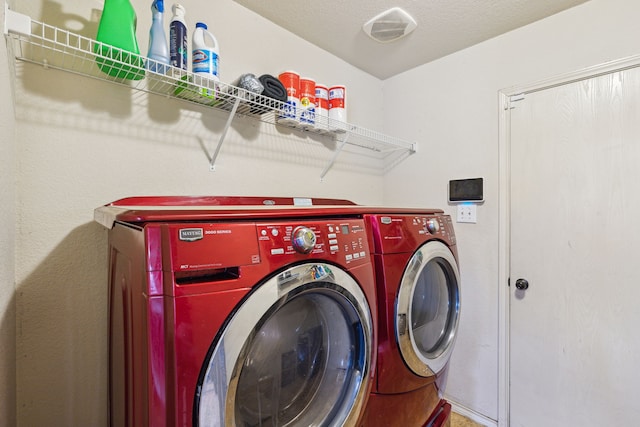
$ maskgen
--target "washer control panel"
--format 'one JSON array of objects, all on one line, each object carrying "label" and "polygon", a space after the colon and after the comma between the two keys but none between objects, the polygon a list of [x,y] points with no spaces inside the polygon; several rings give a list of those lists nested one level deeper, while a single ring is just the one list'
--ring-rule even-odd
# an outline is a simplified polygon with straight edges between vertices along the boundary
[{"label": "washer control panel", "polygon": [[299,253],[305,254],[311,252],[315,247],[317,240],[315,232],[311,229],[305,226],[298,226],[293,230],[292,237],[292,244],[294,249]]},{"label": "washer control panel", "polygon": [[261,255],[271,257],[290,257],[292,261],[306,257],[319,257],[350,265],[357,262],[370,262],[368,242],[363,219],[337,219],[336,220],[258,223],[256,224]]}]

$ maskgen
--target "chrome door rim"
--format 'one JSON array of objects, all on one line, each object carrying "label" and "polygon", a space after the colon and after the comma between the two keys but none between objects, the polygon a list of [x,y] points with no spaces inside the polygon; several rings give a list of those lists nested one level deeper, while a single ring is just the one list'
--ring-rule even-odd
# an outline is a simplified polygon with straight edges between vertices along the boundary
[{"label": "chrome door rim", "polygon": [[[351,425],[355,423],[367,397],[372,355],[372,320],[368,302],[362,289],[350,275],[338,267],[322,263],[305,263],[287,269],[259,285],[233,314],[216,340],[205,362],[206,368],[199,379],[194,406],[194,423],[199,426],[235,426],[235,392],[238,382],[245,343],[252,336],[264,317],[286,303],[292,298],[305,292],[324,292],[347,301],[357,315],[362,326],[365,358],[362,363],[362,373],[352,380],[352,402],[343,402],[332,424],[336,422],[340,425]],[[211,386],[205,387],[205,383]]]},{"label": "chrome door rim", "polygon": [[[413,255],[409,261],[400,283],[396,304],[396,316],[395,325],[397,342],[402,356],[411,371],[420,376],[425,377],[436,375],[443,369],[450,358],[458,327],[460,305],[459,274],[455,257],[446,245],[438,241],[431,241],[420,247]],[[452,317],[450,326],[444,337],[444,343],[434,357],[427,357],[418,349],[412,329],[411,307],[418,280],[422,271],[430,261],[438,261],[446,271],[448,279],[449,295],[453,294],[454,301],[449,302],[454,306],[450,308]]]}]

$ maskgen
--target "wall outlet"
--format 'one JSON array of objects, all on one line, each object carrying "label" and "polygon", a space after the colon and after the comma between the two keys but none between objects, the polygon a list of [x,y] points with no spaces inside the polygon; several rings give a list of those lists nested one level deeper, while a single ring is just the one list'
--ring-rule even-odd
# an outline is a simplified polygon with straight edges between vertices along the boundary
[{"label": "wall outlet", "polygon": [[457,223],[477,223],[477,205],[473,204],[459,204],[457,207]]}]

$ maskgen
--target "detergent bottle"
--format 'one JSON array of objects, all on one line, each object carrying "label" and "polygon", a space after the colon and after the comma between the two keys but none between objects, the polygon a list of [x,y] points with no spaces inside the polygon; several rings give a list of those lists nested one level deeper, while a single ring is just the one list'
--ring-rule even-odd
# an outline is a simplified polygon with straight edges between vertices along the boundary
[{"label": "detergent bottle", "polygon": [[[198,22],[194,31],[192,43],[192,70],[196,75],[200,75],[216,82],[212,85],[217,88],[217,84],[219,81],[219,46],[217,40],[207,29],[207,25],[201,22]],[[203,95],[210,96],[214,96],[215,92],[207,89]],[[205,87],[210,85],[201,84]]]},{"label": "detergent bottle", "polygon": [[173,16],[170,25],[170,58],[172,66],[182,70],[186,71],[188,67],[188,62],[187,55],[188,49],[187,30],[185,18],[185,8],[180,4],[175,4],[172,6]]},{"label": "detergent bottle", "polygon": [[166,34],[163,27],[164,0],[154,0],[151,7],[152,15],[152,23],[149,36],[149,47],[147,57],[152,60],[147,62],[146,67],[148,70],[162,74],[166,74],[169,68],[170,60]]},{"label": "detergent bottle", "polygon": [[114,77],[132,80],[141,80],[144,76],[143,60],[140,54],[135,33],[137,22],[136,14],[129,0],[105,0],[96,38],[99,43],[94,44],[94,51],[97,55],[96,62],[102,71]]}]

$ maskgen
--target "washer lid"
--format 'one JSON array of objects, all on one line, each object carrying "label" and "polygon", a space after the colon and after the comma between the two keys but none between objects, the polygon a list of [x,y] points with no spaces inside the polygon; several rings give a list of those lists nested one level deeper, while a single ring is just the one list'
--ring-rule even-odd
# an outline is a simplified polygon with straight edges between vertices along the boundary
[{"label": "washer lid", "polygon": [[415,374],[425,377],[437,374],[444,368],[450,357],[455,339],[458,325],[460,305],[459,275],[455,258],[447,246],[438,241],[430,241],[419,248],[410,259],[400,284],[396,305],[396,338],[404,361]]},{"label": "washer lid", "polygon": [[264,197],[174,196],[149,196],[124,198],[94,209],[94,220],[109,229],[113,228],[114,222],[140,223],[158,221],[184,221],[220,219],[263,218],[323,217],[387,213],[409,213],[424,214],[425,212],[442,213],[442,210],[429,210],[413,208],[394,208],[357,205],[350,201],[341,199]]}]

